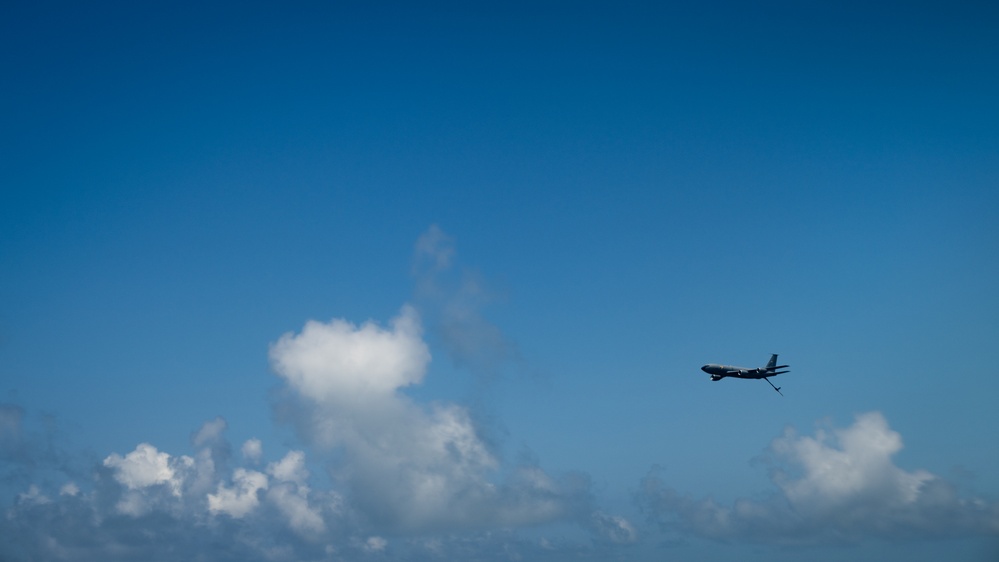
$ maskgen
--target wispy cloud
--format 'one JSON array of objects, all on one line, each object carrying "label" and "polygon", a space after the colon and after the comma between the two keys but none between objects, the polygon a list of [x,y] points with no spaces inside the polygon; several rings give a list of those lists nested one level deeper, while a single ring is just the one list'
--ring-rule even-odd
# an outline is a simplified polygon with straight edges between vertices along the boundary
[{"label": "wispy cloud", "polygon": [[954,486],[941,477],[922,470],[907,471],[895,465],[891,458],[903,447],[901,436],[891,429],[881,413],[872,412],[857,416],[853,424],[841,429],[819,429],[814,436],[799,435],[791,428],[769,445],[766,456],[771,465],[770,477],[777,489],[767,501],[739,499],[730,506],[721,505],[710,499],[695,499],[667,487],[662,470],[654,469],[642,480],[638,501],[650,518],[667,531],[719,540],[787,544],[814,544],[858,541],[871,538],[946,537],[999,534],[999,504],[981,499],[961,497]]},{"label": "wispy cloud", "polygon": [[0,403],[0,484],[23,487],[32,483],[43,473],[48,475],[69,474],[79,477],[82,469],[79,462],[66,453],[54,418],[50,415],[34,416],[34,420],[30,420],[24,408],[17,404]]},{"label": "wispy cloud", "polygon": [[484,380],[494,379],[510,363],[520,361],[516,344],[483,315],[485,310],[495,297],[480,274],[469,268],[455,269],[456,253],[454,240],[437,225],[433,225],[420,236],[415,245],[412,270],[416,285],[416,306],[428,320],[431,328],[449,357],[456,365],[468,369]]}]

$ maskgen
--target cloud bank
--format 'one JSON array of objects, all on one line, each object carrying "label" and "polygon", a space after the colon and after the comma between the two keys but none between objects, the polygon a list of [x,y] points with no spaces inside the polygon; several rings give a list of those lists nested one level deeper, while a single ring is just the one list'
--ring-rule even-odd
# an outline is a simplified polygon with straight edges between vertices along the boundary
[{"label": "cloud bank", "polygon": [[[527,541],[511,530],[544,524],[566,524],[590,536],[593,543],[632,543],[635,529],[627,519],[595,508],[588,479],[575,473],[554,477],[533,461],[510,465],[481,438],[468,409],[452,403],[419,403],[402,391],[424,380],[431,357],[416,309],[407,305],[384,326],[370,321],[358,326],[342,319],[307,323],[300,332],[284,334],[270,348],[271,365],[283,384],[286,415],[309,450],[289,450],[278,461],[264,461],[264,444],[257,438],[242,443],[238,460],[224,435],[229,425],[222,417],[207,421],[191,435],[192,453],[175,454],[141,442],[131,452],[107,454],[84,479],[65,472],[45,485],[30,484],[18,494],[0,523],[0,534],[14,538],[0,545],[0,559],[21,560],[274,560],[395,558],[461,556],[475,550],[509,560],[512,552],[541,552],[539,539]],[[34,462],[22,424],[23,410],[10,406],[0,411],[5,456],[26,465]],[[326,489],[314,488],[309,458],[328,469]],[[559,550],[581,548],[577,541]],[[560,543],[545,540],[548,549]]]},{"label": "cloud bank", "polygon": [[[418,404],[382,380],[366,385],[341,380],[332,395],[325,384],[302,384],[317,393],[295,397],[312,407],[300,409],[313,451],[294,449],[269,462],[263,459],[263,443],[251,438],[240,446],[242,464],[230,468],[225,420],[216,417],[192,434],[192,454],[172,454],[146,442],[123,454],[111,453],[98,462],[85,480],[52,468],[43,480],[25,485],[0,517],[0,560],[440,560],[444,559],[549,560],[628,557],[628,548],[655,540],[657,531],[596,508],[589,479],[582,472],[553,476],[531,461],[510,467],[480,439],[465,410],[453,404]],[[767,499],[739,499],[729,505],[683,495],[667,485],[663,470],[653,470],[641,482],[636,501],[657,529],[679,538],[696,537],[726,542],[811,546],[860,542],[872,539],[898,540],[999,535],[999,503],[963,496],[946,480],[925,470],[904,470],[891,461],[903,442],[880,413],[871,411],[844,428],[823,427],[810,436],[788,429],[765,449],[774,491]],[[413,311],[405,308],[387,326],[346,324],[322,337],[396,343],[384,347],[420,364]],[[21,408],[5,406],[4,448],[9,467],[38,461],[11,453],[31,449]],[[301,351],[313,354],[342,342],[313,341],[300,348],[305,328],[274,343],[275,364],[303,365],[293,357]],[[314,462],[335,449],[340,462],[331,465],[330,485],[314,487]],[[392,372],[384,375],[402,385],[424,375],[416,368],[409,377]],[[526,527],[545,523],[562,526],[552,535],[544,526],[525,534]],[[568,525],[585,541],[559,538]],[[307,368],[298,375],[307,378],[318,374]]]},{"label": "cloud bank", "polygon": [[493,375],[502,364],[515,358],[514,347],[480,312],[487,299],[476,276],[464,274],[456,285],[448,281],[455,256],[452,239],[433,226],[417,242],[414,260],[418,307],[406,304],[388,322],[308,321],[300,331],[283,334],[270,347],[269,360],[281,386],[272,398],[276,420],[292,425],[299,439],[294,448],[267,456],[272,447],[253,437],[235,448],[226,440],[227,421],[218,416],[190,434],[191,450],[177,454],[143,442],[130,451],[106,454],[87,467],[60,449],[50,422],[42,432],[28,430],[23,408],[0,403],[0,477],[10,494],[0,521],[0,560],[145,560],[268,561],[329,560],[531,560],[626,559],[666,534],[731,542],[814,545],[858,542],[870,539],[938,538],[999,535],[999,504],[959,494],[954,486],[930,472],[902,470],[891,459],[903,447],[901,438],[878,411],[861,415],[848,428],[822,428],[810,437],[788,429],[765,450],[774,489],[767,499],[739,499],[729,506],[684,495],[668,485],[663,471],[655,468],[640,481],[635,501],[651,525],[600,509],[589,477],[583,472],[550,473],[534,458],[511,463],[483,434],[469,408],[455,403],[418,401],[406,390],[425,381],[432,361],[421,310],[435,318],[430,327],[450,359],[478,374]]},{"label": "cloud bank", "polygon": [[[0,455],[9,462],[5,480],[20,488],[0,525],[3,537],[17,537],[0,545],[0,560],[94,560],[285,560],[446,557],[490,553],[482,559],[515,559],[527,552],[575,551],[588,548],[586,540],[522,539],[514,530],[541,525],[568,525],[591,544],[629,544],[636,539],[635,527],[624,517],[596,509],[588,478],[583,473],[550,474],[535,461],[506,463],[494,445],[483,438],[468,408],[453,403],[416,401],[404,392],[427,377],[431,355],[418,308],[407,304],[389,322],[308,321],[300,331],[283,335],[270,346],[270,365],[282,384],[273,401],[277,420],[291,424],[304,446],[274,460],[265,458],[266,444],[253,437],[234,449],[224,437],[229,425],[221,416],[206,422],[189,436],[193,450],[179,455],[142,442],[131,451],[106,455],[88,470],[61,471],[56,450],[35,445],[53,440],[28,435],[23,426],[24,410],[14,405],[0,407]],[[417,242],[413,261],[420,303],[435,317],[438,342],[457,364],[489,372],[510,346],[499,330],[480,315],[483,291],[467,274],[456,287],[444,281],[453,263],[453,241],[437,227],[431,227]],[[43,483],[31,481],[42,459],[50,469]],[[320,466],[322,487],[315,487],[313,473]]]},{"label": "cloud bank", "polygon": [[642,481],[637,498],[645,513],[663,529],[675,533],[725,541],[741,541],[781,544],[816,544],[858,542],[865,539],[940,538],[999,534],[999,504],[976,498],[961,498],[955,487],[939,476],[920,470],[909,472],[895,465],[891,458],[903,447],[901,436],[891,429],[881,413],[871,412],[856,416],[853,425],[842,429],[819,429],[815,436],[803,436],[790,429],[771,443],[767,451],[771,479],[778,490],[766,501],[739,499],[730,506],[719,505],[710,498],[697,500],[679,493],[666,485],[661,469],[655,468]]}]

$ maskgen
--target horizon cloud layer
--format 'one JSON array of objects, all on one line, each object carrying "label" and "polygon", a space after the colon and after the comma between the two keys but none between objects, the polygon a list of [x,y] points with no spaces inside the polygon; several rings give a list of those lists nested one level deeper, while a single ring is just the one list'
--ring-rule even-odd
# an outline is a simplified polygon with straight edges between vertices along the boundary
[{"label": "horizon cloud layer", "polygon": [[371,320],[358,325],[342,318],[306,322],[300,331],[282,334],[269,348],[270,365],[282,384],[272,396],[274,418],[293,427],[301,445],[266,457],[264,443],[254,436],[235,448],[224,437],[229,425],[222,416],[206,421],[190,435],[191,454],[172,454],[144,441],[125,454],[113,452],[84,470],[74,465],[48,433],[30,431],[23,407],[0,403],[0,480],[16,492],[0,523],[0,556],[5,560],[193,560],[246,561],[404,559],[559,559],[629,557],[630,548],[649,548],[664,535],[756,544],[812,546],[882,540],[999,536],[999,502],[961,495],[950,482],[925,470],[902,470],[891,458],[903,448],[902,439],[878,410],[861,414],[847,428],[821,427],[811,437],[787,428],[764,452],[774,490],[764,499],[738,499],[730,506],[682,494],[666,483],[663,470],[655,467],[639,482],[633,504],[648,520],[602,511],[588,475],[580,470],[553,474],[528,455],[516,462],[505,460],[497,445],[485,437],[469,407],[444,401],[418,401],[405,390],[425,381],[432,359],[420,312],[426,309],[441,346],[456,364],[478,375],[494,376],[505,362],[517,359],[514,344],[479,313],[486,299],[478,280],[466,274],[454,285],[443,275],[454,262],[453,241],[434,225],[416,243],[414,263],[418,307],[405,303],[385,325]]}]

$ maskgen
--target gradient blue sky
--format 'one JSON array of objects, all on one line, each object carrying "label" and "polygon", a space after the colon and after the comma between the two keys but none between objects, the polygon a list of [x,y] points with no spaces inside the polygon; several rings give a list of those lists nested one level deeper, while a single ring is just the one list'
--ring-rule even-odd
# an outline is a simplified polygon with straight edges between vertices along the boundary
[{"label": "gradient blue sky", "polygon": [[[999,10],[984,3],[869,2],[658,5],[651,3],[305,3],[280,7],[265,3],[17,3],[3,8],[0,149],[0,475],[5,559],[192,559],[469,559],[725,559],[992,560],[999,552],[999,385],[994,368],[999,329]],[[399,420],[433,431],[436,408],[460,413],[496,463],[485,468],[431,463],[446,483],[493,483],[528,518],[498,519],[473,502],[422,526],[397,523],[413,505],[378,504],[354,474],[364,468],[356,435],[324,446],[309,414],[354,424],[385,440],[400,438]],[[312,321],[375,322],[387,331],[406,305],[414,306],[431,359],[420,382],[381,397],[413,417],[379,418],[300,390],[274,365],[269,346]],[[129,489],[120,462],[142,442],[177,459],[211,449],[215,468],[199,488],[162,481]],[[760,366],[776,351],[792,367],[781,398],[761,381],[710,381],[698,368],[708,361]],[[239,516],[205,508],[207,494],[235,485],[237,469],[255,470],[271,484],[255,511]],[[858,468],[852,488],[825,490],[808,462]],[[289,496],[302,499],[323,517],[323,531],[299,528],[283,509]],[[304,451],[310,477],[282,479],[278,463],[290,451]],[[523,488],[524,466],[556,484]],[[264,444],[260,460],[239,455],[251,437]],[[912,478],[922,483],[915,499],[892,495]],[[697,516],[724,508],[729,527]],[[121,509],[126,497],[145,503],[141,514]],[[542,487],[554,511],[539,508]],[[246,539],[264,528],[264,545]]]}]

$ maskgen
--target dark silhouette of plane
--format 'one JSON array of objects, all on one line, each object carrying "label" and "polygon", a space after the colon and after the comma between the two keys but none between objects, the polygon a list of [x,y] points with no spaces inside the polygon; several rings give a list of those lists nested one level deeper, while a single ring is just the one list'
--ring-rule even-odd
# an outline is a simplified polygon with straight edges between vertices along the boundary
[{"label": "dark silhouette of plane", "polygon": [[789,367],[789,365],[776,365],[778,354],[773,354],[766,367],[760,368],[749,369],[741,367],[715,364],[708,364],[701,367],[701,370],[711,375],[711,381],[717,381],[727,377],[732,377],[746,379],[761,379],[766,380],[781,396],[780,387],[775,387],[768,377],[787,373],[791,371],[779,371],[782,369]]}]

